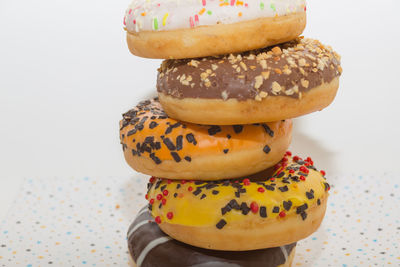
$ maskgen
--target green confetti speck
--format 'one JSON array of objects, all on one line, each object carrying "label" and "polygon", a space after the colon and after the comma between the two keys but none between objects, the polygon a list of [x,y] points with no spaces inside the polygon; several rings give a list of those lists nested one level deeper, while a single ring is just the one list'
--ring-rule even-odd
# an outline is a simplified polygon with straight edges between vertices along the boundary
[{"label": "green confetti speck", "polygon": [[264,10],[264,3],[262,1],[260,4],[260,9],[263,10]]},{"label": "green confetti speck", "polygon": [[270,6],[273,11],[276,12],[276,8],[274,4],[272,3]]},{"label": "green confetti speck", "polygon": [[157,30],[158,30],[158,22],[157,18],[154,18],[153,21],[154,29]]},{"label": "green confetti speck", "polygon": [[208,15],[212,15],[212,11],[210,10],[208,10],[207,13]]}]

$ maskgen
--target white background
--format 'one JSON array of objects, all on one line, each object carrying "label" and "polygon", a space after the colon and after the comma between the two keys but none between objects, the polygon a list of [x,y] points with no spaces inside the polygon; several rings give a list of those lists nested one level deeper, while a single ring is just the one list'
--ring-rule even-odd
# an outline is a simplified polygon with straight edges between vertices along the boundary
[{"label": "white background", "polygon": [[[15,196],[23,177],[33,177],[112,176],[130,175],[134,172],[125,164],[118,138],[118,122],[122,113],[135,105],[139,99],[147,97],[154,92],[156,72],[161,60],[141,59],[130,54],[126,46],[122,22],[125,9],[129,1],[79,0],[54,0],[20,1],[0,0],[0,218],[4,215]],[[295,120],[293,141],[291,150],[300,155],[312,157],[319,168],[326,170],[328,174],[363,173],[386,171],[400,171],[398,156],[400,131],[398,116],[400,112],[400,20],[399,15],[400,1],[394,0],[323,0],[309,0],[308,5],[308,25],[304,35],[320,39],[323,43],[331,45],[341,54],[344,72],[338,96],[332,105],[324,111]]]}]

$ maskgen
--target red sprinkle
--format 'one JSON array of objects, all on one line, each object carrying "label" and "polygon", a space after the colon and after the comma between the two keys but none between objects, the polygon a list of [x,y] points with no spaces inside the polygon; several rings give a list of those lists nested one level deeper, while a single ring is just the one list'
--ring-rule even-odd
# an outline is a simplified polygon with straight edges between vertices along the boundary
[{"label": "red sprinkle", "polygon": [[291,174],[295,173],[295,170],[291,169],[289,171],[290,175]]},{"label": "red sprinkle", "polygon": [[323,170],[321,170],[320,172],[324,177],[326,174],[327,173]]},{"label": "red sprinkle", "polygon": [[[275,181],[275,178],[273,177],[271,177],[270,180],[270,181],[274,182],[272,181]],[[278,175],[280,173],[279,171]]]},{"label": "red sprinkle", "polygon": [[284,162],[288,161],[288,158],[284,157],[282,160],[282,162]]},{"label": "red sprinkle", "polygon": [[189,193],[190,192],[194,189],[190,186],[188,188]]},{"label": "red sprinkle", "polygon": [[157,200],[160,200],[164,197],[160,194],[157,195]]},{"label": "red sprinkle", "polygon": [[250,184],[250,180],[247,178],[243,180],[243,184],[246,186],[249,186]]},{"label": "red sprinkle", "polygon": [[257,213],[259,209],[259,207],[257,203],[256,202],[252,202],[250,205],[250,208],[253,213]]},{"label": "red sprinkle", "polygon": [[293,160],[297,162],[298,161],[301,159],[297,156],[295,156],[294,155]]},{"label": "red sprinkle", "polygon": [[153,176],[149,179],[150,184],[151,183],[154,183],[156,178]]},{"label": "red sprinkle", "polygon": [[286,216],[286,213],[283,211],[282,210],[279,214],[280,217],[282,218]]},{"label": "red sprinkle", "polygon": [[148,194],[146,194],[145,197],[146,200],[148,200]]},{"label": "red sprinkle", "polygon": [[261,193],[265,192],[265,189],[261,187],[260,187],[256,190],[259,190],[257,191]]},{"label": "red sprinkle", "polygon": [[285,155],[289,156],[293,156],[292,155],[291,151],[287,151],[285,154]]},{"label": "red sprinkle", "polygon": [[162,192],[164,196],[167,196],[169,192],[167,191],[169,190],[163,190],[163,192]]},{"label": "red sprinkle", "polygon": [[163,199],[162,200],[162,205],[165,205],[167,201],[165,198]]},{"label": "red sprinkle", "polygon": [[160,216],[156,216],[158,217],[155,217],[155,221],[158,225],[159,224],[161,223],[161,219]]},{"label": "red sprinkle", "polygon": [[153,199],[154,198],[150,199],[149,203],[152,205],[153,205],[155,200]]},{"label": "red sprinkle", "polygon": [[305,173],[309,173],[309,171],[305,166],[301,166],[300,169],[300,171]]},{"label": "red sprinkle", "polygon": [[304,160],[307,162],[312,162],[312,159],[309,157],[308,157]]},{"label": "red sprinkle", "polygon": [[171,184],[172,182],[172,180],[168,179],[167,182],[167,184]]},{"label": "red sprinkle", "polygon": [[300,178],[300,180],[305,181],[307,179],[305,177],[301,175]]},{"label": "red sprinkle", "polygon": [[173,217],[173,213],[172,212],[168,212],[167,215],[167,217],[170,221]]},{"label": "red sprinkle", "polygon": [[188,181],[184,180],[183,180],[182,179],[181,184],[184,184]]}]

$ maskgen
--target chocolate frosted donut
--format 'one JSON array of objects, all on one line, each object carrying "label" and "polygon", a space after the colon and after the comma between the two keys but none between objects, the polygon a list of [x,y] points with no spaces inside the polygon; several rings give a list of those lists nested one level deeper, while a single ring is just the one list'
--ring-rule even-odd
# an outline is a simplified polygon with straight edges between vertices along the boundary
[{"label": "chocolate frosted donut", "polygon": [[185,179],[210,180],[239,177],[263,170],[279,162],[289,146],[291,139],[292,124],[291,120],[249,125],[217,126],[200,125],[178,121],[168,117],[164,112],[157,99],[153,99],[141,103],[133,109],[124,114],[120,126],[120,136],[125,158],[129,165],[137,171],[154,176],[173,179]]},{"label": "chocolate frosted donut", "polygon": [[258,267],[262,266],[265,267],[290,266],[294,256],[296,243],[274,248],[260,250],[236,252],[224,251],[215,251],[195,247],[182,243],[171,238],[162,232],[145,207],[140,212],[128,230],[128,244],[130,253],[137,267]]},{"label": "chocolate frosted donut", "polygon": [[164,232],[175,239],[191,245],[208,249],[237,251],[270,248],[293,243],[305,238],[317,230],[324,216],[328,195],[329,185],[326,181],[323,171],[317,171],[311,159],[302,160],[298,157],[291,157],[289,152],[276,167],[274,172],[272,168],[256,174],[233,180],[207,181],[197,181],[193,182],[151,178],[148,186],[149,190],[146,196],[153,216]]},{"label": "chocolate frosted donut", "polygon": [[342,71],[340,64],[340,57],[330,47],[326,47],[316,40],[299,38],[293,41],[281,45],[243,53],[197,59],[167,60],[163,62],[159,71],[157,85],[160,101],[166,113],[173,118],[195,123],[210,124],[239,124],[274,121],[291,118],[322,109],[332,102],[336,94],[339,83],[338,79]]}]

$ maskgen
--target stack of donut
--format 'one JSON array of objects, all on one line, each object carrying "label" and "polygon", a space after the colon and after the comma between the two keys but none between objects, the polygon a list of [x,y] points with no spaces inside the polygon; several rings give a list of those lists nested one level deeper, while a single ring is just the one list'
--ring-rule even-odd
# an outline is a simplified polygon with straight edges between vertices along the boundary
[{"label": "stack of donut", "polygon": [[324,216],[330,187],[325,178],[325,172],[317,170],[312,159],[294,156],[288,151],[292,133],[292,119],[327,107],[335,98],[341,73],[340,58],[332,49],[316,40],[299,37],[306,25],[306,8],[304,0],[263,0],[259,1],[219,0],[134,0],[126,12],[124,21],[129,49],[136,56],[165,59],[158,70],[157,87],[158,97],[141,102],[123,115],[120,125],[120,137],[126,162],[135,170],[151,176],[145,196],[149,203],[138,214],[128,231],[128,246],[136,267],[227,267],[291,266],[297,242],[317,230]]}]

